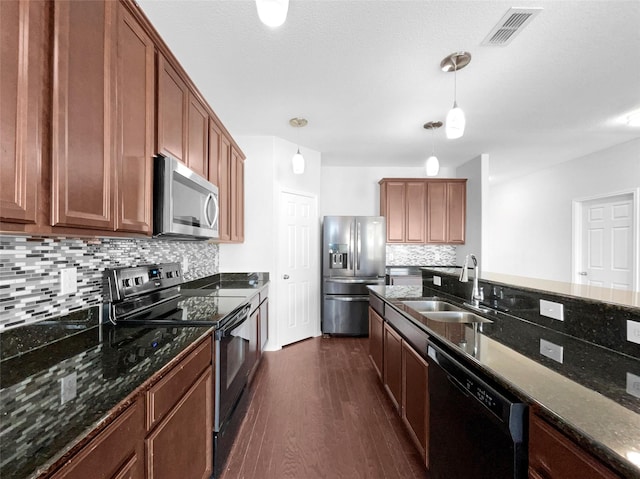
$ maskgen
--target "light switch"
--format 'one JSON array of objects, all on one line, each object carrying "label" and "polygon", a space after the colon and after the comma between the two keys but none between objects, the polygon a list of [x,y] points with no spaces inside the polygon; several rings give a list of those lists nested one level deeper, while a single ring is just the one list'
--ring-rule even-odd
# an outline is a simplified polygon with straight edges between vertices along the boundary
[{"label": "light switch", "polygon": [[77,373],[73,372],[60,380],[61,405],[75,398],[77,393]]},{"label": "light switch", "polygon": [[640,344],[640,322],[629,320],[627,320],[627,340],[634,343]]},{"label": "light switch", "polygon": [[77,268],[73,267],[71,268],[67,268],[60,270],[60,294],[72,294],[77,292]]},{"label": "light switch", "polygon": [[433,279],[433,281],[434,285],[439,286],[441,286],[441,277],[439,276],[435,276],[434,274]]},{"label": "light switch", "polygon": [[640,377],[631,373],[627,372],[626,375],[626,392],[631,395],[636,396],[634,397],[640,398]]},{"label": "light switch", "polygon": [[564,317],[563,304],[540,299],[540,314],[543,316],[549,317],[560,321],[564,321]]}]

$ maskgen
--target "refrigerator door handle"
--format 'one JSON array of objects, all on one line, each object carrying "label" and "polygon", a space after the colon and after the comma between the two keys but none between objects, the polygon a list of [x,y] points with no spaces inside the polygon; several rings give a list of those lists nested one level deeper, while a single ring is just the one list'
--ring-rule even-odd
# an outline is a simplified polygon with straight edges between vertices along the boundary
[{"label": "refrigerator door handle", "polygon": [[366,296],[336,296],[326,295],[325,298],[327,300],[347,302],[368,302],[370,297]]},{"label": "refrigerator door handle", "polygon": [[351,223],[349,227],[349,269],[352,270],[354,269],[354,241],[353,228],[353,224]]},{"label": "refrigerator door handle", "polygon": [[360,222],[356,222],[356,235],[357,239],[356,240],[357,244],[356,261],[356,270],[360,270],[360,259],[362,243],[361,242],[361,226]]}]

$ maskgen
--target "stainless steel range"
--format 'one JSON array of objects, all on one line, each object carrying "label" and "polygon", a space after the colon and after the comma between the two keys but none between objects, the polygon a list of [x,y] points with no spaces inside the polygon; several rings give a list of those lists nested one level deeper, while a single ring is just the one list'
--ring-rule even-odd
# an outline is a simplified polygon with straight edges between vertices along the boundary
[{"label": "stainless steel range", "polygon": [[[161,264],[111,269],[107,271],[111,301],[105,304],[104,319],[119,327],[147,325],[156,327],[160,330],[168,327],[191,326],[211,326],[214,330],[214,421],[214,476],[219,476],[248,405],[247,381],[251,366],[250,344],[251,332],[249,317],[250,304],[242,290],[204,289],[182,290],[183,280],[180,263]],[[145,333],[145,340],[153,333]]]}]

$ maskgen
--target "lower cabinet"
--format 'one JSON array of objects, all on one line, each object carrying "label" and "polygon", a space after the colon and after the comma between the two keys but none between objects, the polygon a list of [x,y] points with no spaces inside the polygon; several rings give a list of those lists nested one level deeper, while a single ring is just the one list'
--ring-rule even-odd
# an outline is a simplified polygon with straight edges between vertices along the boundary
[{"label": "lower cabinet", "polygon": [[401,412],[402,418],[413,440],[425,461],[425,465],[429,467],[428,454],[428,448],[429,428],[428,424],[429,412],[428,379],[428,364],[408,343],[402,340],[402,405]]},{"label": "lower cabinet", "polygon": [[529,479],[562,479],[569,478],[592,479],[620,479],[621,477],[610,470],[597,459],[584,450],[570,439],[532,411],[530,415],[529,432]]},{"label": "lower cabinet", "polygon": [[143,439],[144,435],[144,403],[139,398],[134,404],[130,406],[114,421],[88,444],[76,454],[60,469],[50,477],[56,479],[143,479],[145,475]]},{"label": "lower cabinet", "polygon": [[369,307],[369,356],[380,379],[382,380],[383,363],[384,333],[384,320],[373,308]]},{"label": "lower cabinet", "polygon": [[258,355],[260,359],[264,350],[266,346],[269,336],[268,332],[269,328],[269,309],[268,294],[265,289],[265,293],[264,296],[261,292],[261,298],[259,320],[259,326],[258,330],[259,334],[258,349]]},{"label": "lower cabinet", "polygon": [[383,359],[384,363],[383,374],[383,384],[398,411],[400,411],[402,395],[402,337],[391,327],[385,323],[384,326],[384,340]]}]

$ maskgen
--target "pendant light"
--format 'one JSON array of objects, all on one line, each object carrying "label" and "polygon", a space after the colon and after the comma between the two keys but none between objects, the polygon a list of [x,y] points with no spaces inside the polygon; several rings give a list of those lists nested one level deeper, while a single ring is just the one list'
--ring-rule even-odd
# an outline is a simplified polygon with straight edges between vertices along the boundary
[{"label": "pendant light", "polygon": [[[300,152],[299,146],[298,144],[297,152],[292,158],[292,169],[294,174],[299,175],[304,173],[305,166],[305,162],[304,158]],[[301,128],[307,125],[308,121],[303,118],[293,118],[288,121],[290,125],[295,128]],[[299,141],[299,132],[298,134],[298,143]]]},{"label": "pendant light", "polygon": [[430,177],[437,176],[439,169],[439,161],[435,154],[435,142],[434,138],[435,130],[442,126],[442,121],[432,121],[424,124],[424,128],[432,131],[432,154],[427,159],[425,165],[426,175]]},{"label": "pendant light", "polygon": [[470,53],[462,51],[453,53],[443,59],[440,65],[442,70],[446,72],[454,71],[454,101],[452,109],[447,114],[445,125],[445,131],[448,139],[455,139],[463,136],[466,122],[464,111],[457,105],[457,71],[467,66],[471,59]]},{"label": "pendant light", "polygon": [[289,3],[289,0],[256,0],[256,5],[259,18],[262,22],[264,24],[270,27],[279,27],[285,22],[287,15]]}]

